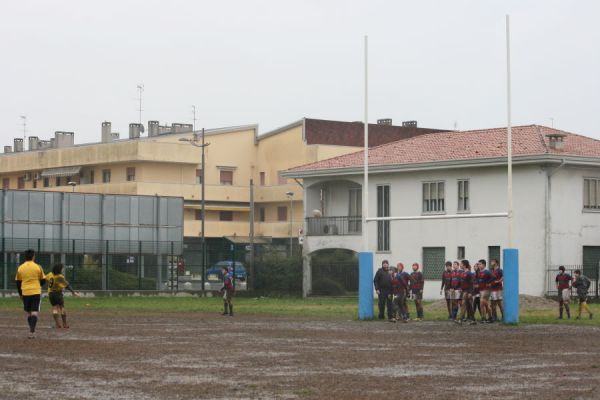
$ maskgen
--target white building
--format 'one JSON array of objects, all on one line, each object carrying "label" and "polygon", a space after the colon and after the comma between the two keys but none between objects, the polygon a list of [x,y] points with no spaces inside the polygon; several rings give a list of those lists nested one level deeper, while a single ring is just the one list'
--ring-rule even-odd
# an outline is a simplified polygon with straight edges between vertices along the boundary
[{"label": "white building", "polygon": [[[520,287],[523,294],[544,295],[547,285],[547,267],[563,264],[582,264],[587,276],[596,277],[600,258],[600,142],[594,139],[541,126],[532,125],[513,128],[514,246],[520,250]],[[369,149],[369,216],[410,216],[503,213],[507,211],[507,173],[506,128],[471,131],[437,133],[406,139]],[[445,261],[465,258],[471,260],[501,258],[501,249],[507,246],[507,218],[502,217],[404,220],[369,223],[369,247],[374,252],[375,270],[385,258],[392,263],[402,262],[407,268],[415,261],[421,265],[426,278],[425,295],[428,299],[439,297],[440,278]],[[309,295],[311,290],[310,254],[322,249],[338,248],[361,251],[361,196],[363,155],[362,151],[290,169],[286,176],[304,180],[305,242],[304,294]]]}]

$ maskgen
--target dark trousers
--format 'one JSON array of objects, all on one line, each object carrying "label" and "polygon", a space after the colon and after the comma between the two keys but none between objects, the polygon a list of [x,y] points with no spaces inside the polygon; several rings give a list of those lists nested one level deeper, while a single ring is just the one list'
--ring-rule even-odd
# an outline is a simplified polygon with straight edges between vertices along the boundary
[{"label": "dark trousers", "polygon": [[406,292],[400,292],[399,294],[395,296],[393,301],[394,307],[394,316],[398,315],[399,318],[406,319],[408,318],[408,309],[407,305],[406,298],[407,297]]},{"label": "dark trousers", "polygon": [[392,297],[391,290],[380,290],[378,297],[379,319],[384,319],[385,309],[387,305],[387,313],[388,319],[393,319],[393,310]]}]

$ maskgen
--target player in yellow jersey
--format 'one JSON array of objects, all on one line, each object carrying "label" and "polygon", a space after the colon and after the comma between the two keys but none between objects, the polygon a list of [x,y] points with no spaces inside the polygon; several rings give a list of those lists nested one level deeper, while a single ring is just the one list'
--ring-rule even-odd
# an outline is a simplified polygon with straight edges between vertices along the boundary
[{"label": "player in yellow jersey", "polygon": [[29,338],[35,338],[35,330],[38,319],[38,315],[40,307],[40,303],[42,286],[45,282],[45,276],[41,266],[35,263],[35,251],[30,249],[24,252],[25,262],[19,266],[15,278],[18,291],[23,303],[24,310],[27,314],[27,319],[30,329]]},{"label": "player in yellow jersey", "polygon": [[[52,306],[52,314],[57,328],[68,328],[66,312],[64,306],[64,301],[63,290],[67,289],[76,297],[80,296],[71,287],[69,283],[65,278],[63,274],[64,265],[60,263],[54,265],[52,272],[46,275],[45,278],[48,284],[48,291],[50,303]],[[62,326],[60,321],[62,318]]]}]

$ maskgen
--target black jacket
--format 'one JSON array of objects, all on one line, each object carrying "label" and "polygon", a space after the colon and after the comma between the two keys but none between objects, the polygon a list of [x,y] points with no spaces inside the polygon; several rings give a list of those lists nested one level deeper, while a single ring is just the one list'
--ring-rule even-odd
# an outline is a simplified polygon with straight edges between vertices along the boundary
[{"label": "black jacket", "polygon": [[374,285],[376,290],[385,291],[391,291],[392,287],[391,278],[389,271],[385,271],[381,267],[376,273],[374,279]]}]

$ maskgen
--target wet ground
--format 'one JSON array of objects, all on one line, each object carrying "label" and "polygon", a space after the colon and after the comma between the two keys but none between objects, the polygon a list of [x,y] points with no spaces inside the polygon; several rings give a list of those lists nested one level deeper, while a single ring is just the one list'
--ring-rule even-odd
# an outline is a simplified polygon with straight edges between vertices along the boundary
[{"label": "wet ground", "polygon": [[70,330],[49,329],[50,315],[43,315],[36,340],[26,339],[25,318],[19,312],[0,314],[0,399],[183,399],[222,398],[293,399],[297,398],[356,399],[386,398],[419,399],[451,398],[464,399],[600,399],[600,327],[541,325],[512,327],[498,325],[458,326],[450,322],[414,322],[407,324],[391,324],[386,322],[324,321],[256,316],[225,317],[204,314],[126,315],[111,316],[105,313],[72,313]]}]

